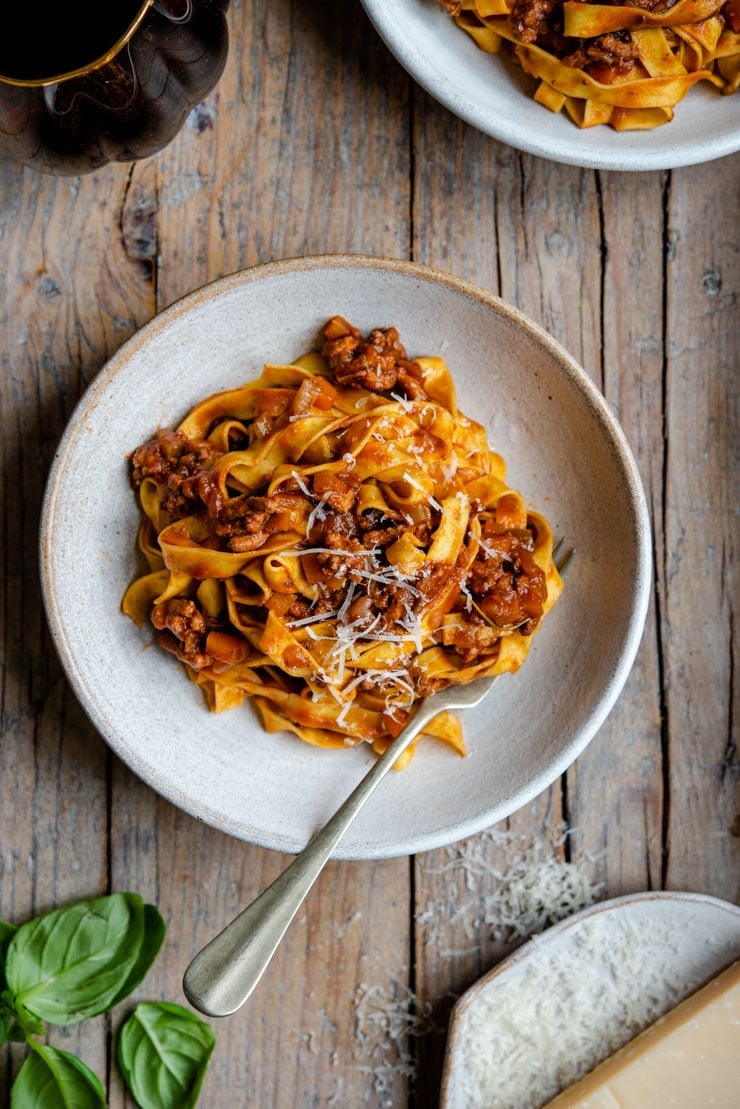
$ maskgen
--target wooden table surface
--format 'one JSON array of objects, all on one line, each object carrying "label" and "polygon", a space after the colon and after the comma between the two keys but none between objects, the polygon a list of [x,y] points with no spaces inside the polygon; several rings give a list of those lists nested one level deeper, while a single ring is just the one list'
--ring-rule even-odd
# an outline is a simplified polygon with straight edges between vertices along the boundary
[{"label": "wooden table surface", "polygon": [[[449,1008],[456,997],[520,940],[485,917],[503,881],[523,859],[571,861],[600,898],[664,888],[738,899],[740,871],[736,668],[737,412],[740,157],[670,172],[617,174],[556,165],[500,145],[461,123],[417,88],[378,40],[358,1],[242,3],[230,7],[231,55],[221,83],[164,153],[142,164],[111,166],[85,178],[52,178],[0,159],[0,387],[2,455],[0,850],[0,918],[15,921],[86,896],[131,888],[159,905],[169,925],[166,946],[137,996],[182,1002],[181,973],[195,951],[284,867],[287,858],[228,838],[175,809],[135,778],[109,751],[71,694],[46,631],[37,571],[38,520],[47,469],[73,405],[108,357],[155,313],[202,283],[254,263],[309,253],[347,251],[416,259],[473,280],[515,304],[569,349],[605,393],[637,457],[654,525],[654,589],[644,638],[628,683],[603,728],[562,780],[500,826],[461,844],[413,858],[329,865],[251,1001],[235,1016],[216,1023],[217,1046],[200,1101],[205,1107],[436,1106]],[[80,1054],[102,1078],[112,1107],[127,1105],[111,1052],[123,1005],[112,1016],[53,1032],[52,1042]],[[0,1047],[0,1104],[23,1055]]]}]

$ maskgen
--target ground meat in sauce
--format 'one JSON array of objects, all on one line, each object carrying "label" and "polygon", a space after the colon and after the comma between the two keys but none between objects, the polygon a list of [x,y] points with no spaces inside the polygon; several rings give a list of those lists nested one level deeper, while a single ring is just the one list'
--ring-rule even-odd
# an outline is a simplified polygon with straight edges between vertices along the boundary
[{"label": "ground meat in sauce", "polygon": [[152,609],[151,622],[159,634],[156,640],[161,647],[173,654],[193,669],[199,670],[212,664],[214,659],[204,650],[208,629],[205,618],[194,601],[179,597],[172,598],[157,605]]},{"label": "ground meat in sauce", "polygon": [[313,476],[313,491],[317,498],[327,504],[338,512],[347,513],[353,508],[360,486],[360,482],[351,472],[340,474],[328,471],[320,471]]},{"label": "ground meat in sauce", "polygon": [[546,576],[533,559],[533,542],[528,532],[522,536],[509,532],[501,534],[487,534],[484,528],[484,538],[479,552],[469,571],[467,584],[475,602],[488,620],[497,627],[505,628],[515,626],[524,634],[532,634],[542,615],[547,594]]},{"label": "ground meat in sauce", "polygon": [[341,385],[361,387],[373,392],[387,392],[393,390],[399,383],[407,395],[413,399],[426,396],[418,366],[409,360],[395,328],[373,329],[367,338],[363,338],[359,330],[340,317],[334,317],[325,328],[326,340],[322,349],[322,355],[327,362],[336,381]]},{"label": "ground meat in sauce", "polygon": [[639,59],[639,51],[628,32],[615,32],[601,35],[594,39],[584,41],[576,50],[562,58],[563,64],[567,66],[584,69],[593,64],[615,67],[615,74],[622,74],[630,69]]},{"label": "ground meat in sauce", "polygon": [[[560,60],[565,66],[583,70],[600,83],[607,84],[624,79],[638,69],[642,72],[639,49],[628,29],[609,32],[590,39],[566,38],[563,33],[564,23],[562,0],[515,0],[507,19],[518,41],[526,45],[536,45]],[[729,26],[734,33],[740,32],[740,0],[727,0],[718,13],[720,24]],[[678,0],[629,0],[629,5],[657,15],[670,11]],[[456,17],[461,14],[462,6],[461,0],[438,0],[449,16]],[[671,27],[662,30],[670,46],[676,45],[677,37]],[[585,4],[599,0],[580,0]]]},{"label": "ground meat in sauce", "polygon": [[224,549],[237,552],[259,549],[272,533],[285,530],[303,516],[305,505],[303,494],[281,488],[269,497],[246,494],[225,498],[210,468],[222,455],[206,441],[189,441],[178,432],[161,432],[158,436],[135,451],[132,457],[132,479],[135,486],[148,477],[164,489],[163,507],[171,523],[188,515],[205,514],[213,523],[213,534],[224,540]]},{"label": "ground meat in sauce", "polygon": [[558,5],[556,0],[515,0],[514,4],[509,15],[509,21],[512,28],[524,43],[533,43],[546,34],[550,28],[550,18],[553,11]]},{"label": "ground meat in sauce", "polygon": [[198,482],[204,471],[209,469],[223,454],[207,440],[190,440],[177,431],[160,431],[157,436],[135,450],[131,460],[131,474],[133,485],[137,487],[148,477],[165,490],[162,506],[172,522],[191,514],[199,497]]},{"label": "ground meat in sauce", "polygon": [[[639,60],[639,51],[628,31],[609,32],[592,39],[567,39],[562,34],[563,27],[562,4],[557,0],[515,0],[509,16],[509,23],[521,42],[528,44],[536,44],[559,58],[565,66],[587,70],[591,67],[610,67],[610,79],[623,76],[630,71]],[[631,0],[632,5],[651,11],[667,11],[675,0]],[[598,78],[607,81],[607,74],[601,73]]]},{"label": "ground meat in sauce", "polygon": [[322,588],[331,593],[345,590],[348,580],[359,580],[359,572],[367,569],[368,561],[366,554],[352,552],[364,552],[366,547],[357,539],[357,526],[355,516],[350,512],[328,512],[312,531],[310,542],[312,547],[327,548],[316,553],[316,561],[324,577]]}]

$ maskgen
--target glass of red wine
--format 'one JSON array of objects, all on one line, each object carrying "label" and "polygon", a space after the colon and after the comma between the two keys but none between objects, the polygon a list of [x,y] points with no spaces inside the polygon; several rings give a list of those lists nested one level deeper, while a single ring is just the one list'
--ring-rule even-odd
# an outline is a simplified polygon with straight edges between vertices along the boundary
[{"label": "glass of red wine", "polygon": [[163,148],[179,131],[191,109],[209,93],[223,72],[228,49],[227,0],[18,0],[6,0],[9,10],[0,17],[0,153],[45,172],[75,175],[92,171],[111,162],[129,162],[148,157]]}]

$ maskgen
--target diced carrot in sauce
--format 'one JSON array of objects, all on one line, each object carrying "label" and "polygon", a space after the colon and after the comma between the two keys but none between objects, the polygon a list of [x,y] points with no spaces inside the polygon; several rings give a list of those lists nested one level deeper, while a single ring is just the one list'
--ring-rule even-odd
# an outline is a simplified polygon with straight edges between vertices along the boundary
[{"label": "diced carrot in sauce", "polygon": [[384,724],[387,732],[394,738],[397,736],[408,721],[409,713],[400,710],[397,714],[383,713],[382,718]]},{"label": "diced carrot in sauce", "polygon": [[259,390],[256,399],[256,410],[259,417],[263,415],[273,418],[281,417],[289,408],[294,400],[294,392],[290,389],[281,389],[280,388]]},{"label": "diced carrot in sauce", "polygon": [[327,340],[334,340],[347,335],[353,335],[358,336],[359,332],[341,316],[335,316],[325,325],[324,332]]},{"label": "diced carrot in sauce", "polygon": [[327,379],[319,378],[320,390],[314,401],[314,406],[321,410],[327,411],[331,409],[337,398],[337,392],[333,385]]},{"label": "diced carrot in sauce", "polygon": [[322,378],[313,377],[305,379],[299,387],[295,395],[291,410],[293,415],[301,415],[307,413],[312,407],[324,411],[329,410],[335,401],[337,394],[331,383]]},{"label": "diced carrot in sauce", "polygon": [[296,600],[296,593],[290,593],[286,594],[277,592],[272,594],[265,603],[268,609],[278,616],[284,615]]},{"label": "diced carrot in sauce", "polygon": [[618,67],[614,65],[594,63],[590,63],[585,69],[593,79],[601,84],[608,85],[612,84],[617,73]]},{"label": "diced carrot in sauce", "polygon": [[244,640],[226,633],[212,630],[208,635],[206,641],[206,652],[220,662],[233,666],[245,660],[249,653],[249,644]]}]

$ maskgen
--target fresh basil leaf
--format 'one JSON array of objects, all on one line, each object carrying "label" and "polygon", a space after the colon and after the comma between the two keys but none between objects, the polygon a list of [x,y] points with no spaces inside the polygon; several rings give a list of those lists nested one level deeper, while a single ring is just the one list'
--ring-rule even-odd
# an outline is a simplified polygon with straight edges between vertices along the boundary
[{"label": "fresh basil leaf", "polygon": [[127,997],[143,980],[154,961],[163,943],[166,931],[166,925],[158,909],[154,905],[144,904],[144,921],[143,938],[138,957],[125,981],[108,1008],[111,1008]]},{"label": "fresh basil leaf", "polygon": [[0,920],[0,984],[4,982],[3,971],[7,948],[13,936],[17,931],[17,927],[7,922]]},{"label": "fresh basil leaf", "polygon": [[10,1040],[17,1040],[19,1032],[21,1040],[26,1039],[16,1022],[16,1015],[8,997],[3,996],[6,990],[5,967],[5,961],[7,949],[13,936],[17,930],[15,926],[0,920],[0,1045]]},{"label": "fresh basil leaf", "polygon": [[13,937],[17,931],[16,926],[0,920],[0,994],[6,988],[7,984],[5,976],[5,963],[7,954],[7,950]]},{"label": "fresh basil leaf", "polygon": [[[152,907],[147,911],[140,896],[130,893],[117,893],[109,896],[81,902],[34,919],[20,926],[10,942],[6,959],[6,976],[14,1007],[20,1015],[25,1011],[38,1018],[60,1025],[70,1024],[106,1011],[140,981],[156,955],[163,935],[159,914]],[[153,937],[146,934],[149,927],[154,929]]]},{"label": "fresh basil leaf", "polygon": [[68,1053],[37,1042],[31,1041],[32,1051],[23,1064],[11,1088],[10,1109],[100,1109],[105,1107],[105,1097],[101,1081],[78,1058]]},{"label": "fresh basil leaf", "polygon": [[126,1083],[141,1109],[191,1109],[196,1105],[209,1060],[215,1045],[215,1036],[211,1027],[190,1011],[176,1004],[141,1002],[123,1025],[118,1042],[118,1062]]}]

